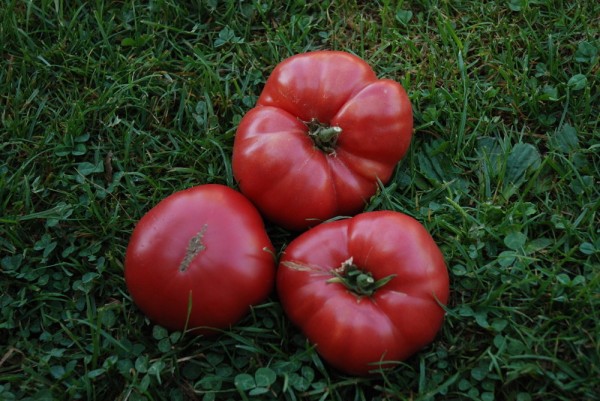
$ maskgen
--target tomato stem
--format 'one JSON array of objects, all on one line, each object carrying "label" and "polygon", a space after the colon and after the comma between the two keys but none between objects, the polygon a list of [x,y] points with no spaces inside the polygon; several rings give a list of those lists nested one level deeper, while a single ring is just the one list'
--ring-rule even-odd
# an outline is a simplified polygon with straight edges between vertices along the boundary
[{"label": "tomato stem", "polygon": [[316,119],[313,119],[308,122],[304,122],[308,129],[308,134],[319,149],[334,156],[338,137],[342,132],[342,128],[338,126],[331,126],[320,122]]},{"label": "tomato stem", "polygon": [[179,267],[179,272],[184,272],[189,266],[195,257],[206,248],[202,241],[207,229],[206,223],[197,234],[193,237],[189,241],[185,256]]},{"label": "tomato stem", "polygon": [[360,297],[367,296],[369,297],[375,294],[378,289],[384,286],[393,279],[397,275],[392,275],[376,280],[374,278],[371,273],[361,269],[353,263],[353,258],[351,257],[343,262],[339,268],[331,270],[334,277],[326,281],[329,283],[341,283],[353,293]]}]

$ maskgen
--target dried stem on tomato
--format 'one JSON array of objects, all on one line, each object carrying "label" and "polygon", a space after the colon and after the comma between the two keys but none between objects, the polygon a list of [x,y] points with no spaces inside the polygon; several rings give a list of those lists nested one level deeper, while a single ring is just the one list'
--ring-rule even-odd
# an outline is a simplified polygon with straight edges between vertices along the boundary
[{"label": "dried stem on tomato", "polygon": [[308,127],[308,134],[314,142],[316,147],[322,151],[331,155],[335,155],[336,151],[337,139],[342,132],[342,128],[338,126],[331,126],[320,122],[316,119],[312,119],[311,121],[303,123]]},{"label": "dried stem on tomato", "polygon": [[375,280],[371,273],[363,270],[353,263],[353,258],[351,257],[343,262],[340,267],[331,271],[334,276],[326,282],[331,283],[341,283],[349,290],[356,295],[360,297],[366,296],[369,297],[375,294],[376,291],[384,286],[392,280],[396,275],[387,276],[378,280]]}]

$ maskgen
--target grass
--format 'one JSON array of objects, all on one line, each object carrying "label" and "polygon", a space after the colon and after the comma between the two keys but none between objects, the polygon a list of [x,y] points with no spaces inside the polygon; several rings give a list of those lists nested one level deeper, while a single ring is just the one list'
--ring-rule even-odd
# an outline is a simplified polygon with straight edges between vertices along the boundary
[{"label": "grass", "polygon": [[[598,68],[600,8],[596,1],[516,0],[493,2],[404,1],[208,1],[178,2],[171,0],[104,2],[5,0],[0,13],[0,400],[210,400],[219,399],[352,400],[596,400],[600,391],[600,234],[600,156]],[[416,134],[409,155],[400,163],[392,181],[378,192],[365,209],[395,209],[417,217],[431,232],[445,254],[451,276],[452,294],[445,325],[434,343],[392,371],[370,378],[347,377],[327,367],[298,331],[286,319],[274,295],[241,322],[215,339],[191,338],[153,325],[134,307],[123,282],[123,257],[134,223],[158,201],[177,190],[212,181],[235,187],[229,159],[237,122],[252,107],[271,69],[281,60],[296,53],[325,48],[352,51],[367,60],[379,75],[402,82],[414,105]],[[269,225],[270,234],[279,250],[293,238],[290,233]]]}]

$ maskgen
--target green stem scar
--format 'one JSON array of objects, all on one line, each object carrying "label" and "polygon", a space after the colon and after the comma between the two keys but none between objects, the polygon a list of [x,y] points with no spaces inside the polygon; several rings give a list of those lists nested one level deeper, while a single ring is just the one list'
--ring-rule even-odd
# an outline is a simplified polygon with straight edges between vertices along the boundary
[{"label": "green stem scar", "polygon": [[315,144],[316,147],[322,151],[334,156],[338,138],[342,132],[342,128],[338,126],[331,126],[321,123],[317,119],[313,119],[308,122],[304,122],[308,129],[308,134]]},{"label": "green stem scar", "polygon": [[360,297],[366,296],[369,297],[375,294],[376,291],[384,286],[393,279],[397,275],[390,275],[377,280],[374,279],[372,273],[361,269],[353,263],[353,258],[351,257],[343,262],[340,267],[331,271],[334,277],[326,281],[329,283],[341,283],[349,290],[356,295]]},{"label": "green stem scar", "polygon": [[207,229],[207,224],[205,224],[197,234],[193,237],[189,241],[185,256],[179,267],[179,272],[185,272],[195,257],[206,248],[202,241]]}]

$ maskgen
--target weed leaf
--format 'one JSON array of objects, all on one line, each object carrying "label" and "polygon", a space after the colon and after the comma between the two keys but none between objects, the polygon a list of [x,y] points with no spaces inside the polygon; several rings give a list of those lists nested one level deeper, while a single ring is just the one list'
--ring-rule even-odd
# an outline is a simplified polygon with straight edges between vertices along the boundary
[{"label": "weed leaf", "polygon": [[587,78],[585,75],[581,74],[577,74],[575,75],[569,79],[568,84],[569,87],[574,90],[580,90],[584,89],[587,85]]},{"label": "weed leaf", "polygon": [[527,239],[526,235],[520,232],[512,232],[507,235],[504,240],[505,245],[510,249],[514,250],[518,250],[523,248],[525,244]]},{"label": "weed leaf", "polygon": [[569,153],[579,148],[579,143],[576,129],[572,126],[567,123],[562,126],[562,128],[550,138],[550,144],[552,148],[562,153]]},{"label": "weed leaf", "polygon": [[234,383],[237,388],[243,391],[246,391],[252,389],[256,386],[255,379],[250,375],[246,373],[242,373],[235,376]]},{"label": "weed leaf", "polygon": [[255,378],[256,386],[261,387],[268,387],[272,385],[276,380],[276,374],[271,368],[262,367],[257,370],[255,374]]},{"label": "weed leaf", "polygon": [[511,184],[518,187],[525,181],[528,170],[539,166],[541,157],[536,147],[531,144],[525,143],[518,143],[512,149],[507,159],[506,173],[505,178],[506,179],[505,184],[509,185]]}]

